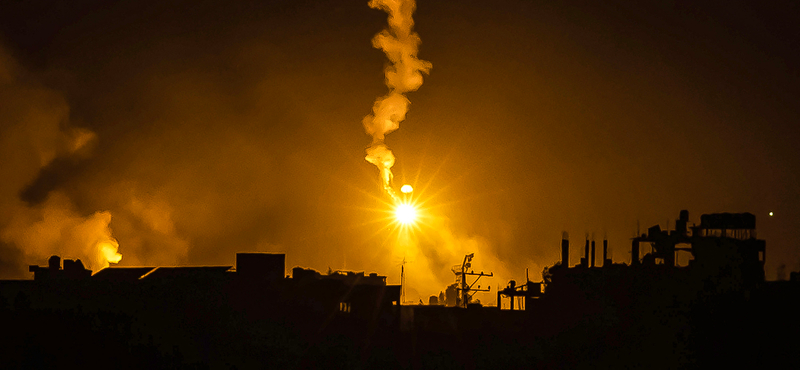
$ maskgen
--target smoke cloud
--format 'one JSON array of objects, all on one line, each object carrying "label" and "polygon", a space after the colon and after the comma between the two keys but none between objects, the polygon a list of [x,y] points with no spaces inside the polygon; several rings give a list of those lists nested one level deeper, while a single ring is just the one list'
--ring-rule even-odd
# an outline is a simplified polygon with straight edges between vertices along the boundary
[{"label": "smoke cloud", "polygon": [[392,186],[393,175],[391,169],[395,161],[394,155],[384,143],[385,135],[397,130],[406,116],[410,102],[404,94],[416,90],[422,85],[423,80],[422,73],[427,74],[432,66],[431,63],[417,58],[418,48],[421,41],[417,33],[413,32],[414,23],[412,15],[416,7],[415,0],[373,0],[368,3],[371,8],[383,10],[388,13],[388,28],[377,34],[372,40],[373,47],[383,50],[391,63],[385,67],[385,82],[390,91],[387,95],[377,99],[373,106],[372,113],[363,119],[363,124],[367,133],[373,138],[365,159],[379,168],[384,188],[393,199],[397,201],[397,196]]},{"label": "smoke cloud", "polygon": [[110,230],[111,214],[105,210],[85,215],[76,210],[70,198],[64,192],[50,191],[52,179],[65,164],[77,162],[89,155],[97,137],[91,130],[69,125],[69,107],[61,94],[40,85],[19,66],[4,49],[0,48],[0,101],[4,102],[0,107],[0,157],[3,163],[0,167],[0,175],[4,180],[0,186],[0,246],[4,256],[13,256],[14,260],[2,262],[1,278],[20,277],[21,258],[30,261],[44,261],[51,255],[57,254],[67,258],[80,258],[88,268],[97,270],[120,261],[119,247]]}]

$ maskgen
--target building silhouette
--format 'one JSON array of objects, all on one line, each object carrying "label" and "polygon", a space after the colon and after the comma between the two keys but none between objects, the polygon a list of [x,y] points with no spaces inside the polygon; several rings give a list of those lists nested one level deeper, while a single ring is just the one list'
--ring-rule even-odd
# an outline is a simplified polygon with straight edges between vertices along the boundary
[{"label": "building silhouette", "polygon": [[[237,253],[235,266],[146,267],[109,267],[92,274],[80,261],[50,257],[47,266],[30,266],[34,280],[0,280],[0,368],[53,368],[71,366],[130,368],[412,368],[666,368],[705,368],[721,366],[798,367],[796,355],[800,280],[794,272],[788,281],[764,281],[765,241],[757,238],[753,214],[702,214],[699,225],[692,225],[687,211],[682,211],[672,231],[655,226],[631,240],[631,260],[616,263],[607,257],[608,243],[603,241],[600,264],[594,260],[599,246],[588,240],[577,249],[584,254],[579,265],[569,266],[570,243],[566,235],[559,246],[563,260],[545,269],[540,282],[510,283],[498,292],[498,300],[511,300],[513,309],[455,304],[457,285],[427,305],[400,305],[401,286],[386,285],[386,277],[373,273],[334,271],[323,273],[296,266],[287,277],[284,254]],[[690,254],[692,258],[686,266],[677,266],[676,253]]]}]

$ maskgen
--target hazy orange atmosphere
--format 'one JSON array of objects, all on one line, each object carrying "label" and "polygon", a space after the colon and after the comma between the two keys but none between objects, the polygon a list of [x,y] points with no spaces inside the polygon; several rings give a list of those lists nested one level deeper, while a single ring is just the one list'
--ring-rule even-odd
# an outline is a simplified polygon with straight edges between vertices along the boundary
[{"label": "hazy orange atmosphere", "polygon": [[[495,273],[479,283],[494,290],[515,279],[541,280],[542,269],[559,261],[562,230],[576,243],[607,237],[613,262],[630,262],[630,239],[654,224],[671,230],[680,210],[687,209],[694,224],[704,212],[751,212],[757,216],[758,238],[766,240],[766,278],[772,281],[800,268],[800,26],[800,7],[789,1],[682,1],[653,4],[628,1],[525,1],[418,0],[411,24],[397,20],[393,34],[401,41],[382,45],[372,38],[389,27],[387,11],[370,8],[368,0],[264,1],[0,1],[0,279],[31,279],[27,265],[44,264],[50,255],[81,259],[94,272],[116,261],[118,266],[233,265],[236,251],[286,252],[286,267],[377,272],[398,285],[404,263],[406,301],[425,300],[456,280],[451,268],[474,252],[473,270]],[[414,220],[398,222],[394,206],[406,202],[417,206]],[[380,99],[392,99],[407,111],[382,107]],[[475,298],[494,305],[496,295],[478,293]]]}]

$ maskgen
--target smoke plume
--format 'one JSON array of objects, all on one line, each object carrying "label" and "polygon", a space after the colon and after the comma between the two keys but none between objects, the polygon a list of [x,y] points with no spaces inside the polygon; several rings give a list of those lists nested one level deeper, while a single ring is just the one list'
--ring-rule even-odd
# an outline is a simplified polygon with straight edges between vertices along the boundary
[{"label": "smoke plume", "polygon": [[96,141],[96,135],[90,130],[69,125],[69,108],[62,95],[37,83],[4,50],[0,48],[0,114],[0,162],[0,175],[3,179],[0,189],[0,235],[0,278],[19,278],[21,274],[19,267],[26,261],[45,261],[49,256],[57,254],[67,258],[79,258],[91,269],[99,269],[120,261],[121,255],[117,253],[118,243],[112,236],[109,227],[111,213],[103,211],[84,216],[78,211],[67,194],[53,190],[53,174],[58,172],[57,168],[78,162],[87,155]]},{"label": "smoke plume", "polygon": [[373,47],[383,50],[391,63],[385,67],[385,81],[390,93],[375,101],[371,114],[365,117],[363,122],[366,132],[372,136],[373,140],[367,151],[366,160],[378,167],[384,188],[391,197],[396,200],[397,196],[391,185],[393,175],[391,169],[395,161],[394,155],[384,142],[385,135],[399,128],[399,124],[404,120],[410,103],[404,93],[417,90],[423,82],[422,73],[427,74],[432,66],[430,62],[424,61],[417,58],[418,47],[421,41],[418,35],[413,30],[414,23],[412,17],[416,6],[414,0],[373,0],[368,4],[371,8],[380,9],[388,13],[388,28],[379,33],[372,39]]}]

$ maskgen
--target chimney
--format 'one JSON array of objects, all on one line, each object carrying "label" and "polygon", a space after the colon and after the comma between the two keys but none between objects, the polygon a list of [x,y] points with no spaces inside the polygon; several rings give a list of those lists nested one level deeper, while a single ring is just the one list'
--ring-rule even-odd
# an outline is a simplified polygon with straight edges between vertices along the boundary
[{"label": "chimney", "polygon": [[605,267],[609,264],[610,264],[607,256],[608,248],[608,243],[607,239],[604,239],[603,242],[603,267]]},{"label": "chimney", "polygon": [[591,252],[590,267],[595,267],[595,263],[596,247],[595,242],[593,239],[591,242]]},{"label": "chimney", "polygon": [[587,237],[585,244],[585,252],[583,262],[584,267],[588,267],[589,266],[589,262],[590,242]]},{"label": "chimney", "polygon": [[561,250],[561,256],[562,266],[567,267],[569,267],[569,245],[568,234],[566,231],[562,233]]}]

